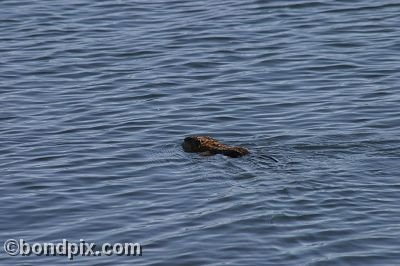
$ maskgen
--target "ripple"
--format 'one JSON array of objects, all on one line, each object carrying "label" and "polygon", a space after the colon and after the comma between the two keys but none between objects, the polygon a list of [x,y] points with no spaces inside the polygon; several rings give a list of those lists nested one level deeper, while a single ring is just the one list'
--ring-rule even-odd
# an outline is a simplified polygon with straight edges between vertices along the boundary
[{"label": "ripple", "polygon": [[[67,3],[3,0],[0,20],[1,84],[0,166],[4,172],[0,181],[0,214],[3,219],[1,235],[4,239],[20,237],[30,241],[56,242],[65,238],[71,241],[82,239],[99,244],[107,242],[138,242],[144,244],[144,255],[140,257],[78,257],[79,265],[109,265],[118,260],[118,265],[131,265],[132,261],[144,265],[260,265],[337,265],[396,264],[399,260],[399,181],[399,99],[396,86],[399,82],[398,23],[399,4],[392,0],[346,2],[337,0],[328,2],[310,0],[241,2],[228,0],[199,2],[171,1],[100,1],[75,0]],[[218,155],[206,157],[183,152],[180,143],[185,135],[207,134],[230,144],[248,147],[251,151],[250,156],[234,159]],[[4,264],[59,264],[60,256],[22,256],[12,263],[4,256]]]}]

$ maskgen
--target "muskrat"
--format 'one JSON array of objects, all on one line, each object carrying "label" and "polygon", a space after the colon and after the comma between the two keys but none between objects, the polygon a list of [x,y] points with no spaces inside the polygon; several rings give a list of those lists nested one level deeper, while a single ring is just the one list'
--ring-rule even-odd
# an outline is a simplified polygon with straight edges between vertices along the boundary
[{"label": "muskrat", "polygon": [[190,136],[185,138],[182,144],[183,150],[186,152],[194,152],[199,153],[203,155],[211,155],[220,154],[231,157],[235,158],[243,156],[249,154],[249,152],[246,148],[233,146],[229,146],[224,144],[219,143],[217,140],[212,138],[208,136]]}]

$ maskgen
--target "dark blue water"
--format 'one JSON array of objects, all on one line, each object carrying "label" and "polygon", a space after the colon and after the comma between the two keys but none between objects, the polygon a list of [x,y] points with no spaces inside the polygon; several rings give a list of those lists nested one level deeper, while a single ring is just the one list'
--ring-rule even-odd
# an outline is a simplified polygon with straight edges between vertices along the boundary
[{"label": "dark blue water", "polygon": [[[71,262],[65,257],[44,256],[10,257],[0,250],[0,265],[375,265],[398,265],[400,258],[400,16],[400,2],[395,0],[331,1],[182,1],[100,1],[78,0],[35,1],[5,0],[0,2],[0,239],[21,238],[31,243],[87,240],[94,243],[139,242],[143,247],[143,257],[77,257]],[[209,135],[226,143],[249,147],[251,156],[235,159],[220,156],[203,157],[182,152],[180,144],[184,137],[193,134]]]}]

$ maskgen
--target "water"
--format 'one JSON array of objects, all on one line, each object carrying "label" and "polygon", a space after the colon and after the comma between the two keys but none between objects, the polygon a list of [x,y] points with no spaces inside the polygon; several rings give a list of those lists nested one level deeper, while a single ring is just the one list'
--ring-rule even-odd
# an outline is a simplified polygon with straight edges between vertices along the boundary
[{"label": "water", "polygon": [[[5,0],[0,3],[0,170],[0,241],[13,238],[34,242],[84,241],[97,243],[138,242],[143,245],[143,255],[135,257],[116,256],[76,257],[71,263],[65,256],[8,256],[1,248],[0,261],[2,265],[360,265],[397,265],[400,260],[400,169],[400,99],[398,88],[400,82],[399,1],[375,1],[181,1],[29,1]],[[226,143],[248,147],[252,154],[235,160],[221,156],[203,157],[182,152],[180,144],[184,137],[193,134],[209,135]]]}]

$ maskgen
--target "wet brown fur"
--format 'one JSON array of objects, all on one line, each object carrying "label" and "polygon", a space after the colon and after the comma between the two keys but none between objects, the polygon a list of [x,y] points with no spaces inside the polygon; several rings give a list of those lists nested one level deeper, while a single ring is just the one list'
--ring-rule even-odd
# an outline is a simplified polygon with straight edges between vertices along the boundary
[{"label": "wet brown fur", "polygon": [[185,138],[182,146],[185,152],[193,152],[210,155],[221,154],[234,158],[243,156],[249,154],[248,150],[242,147],[230,146],[220,143],[215,139],[208,136],[191,136]]}]

